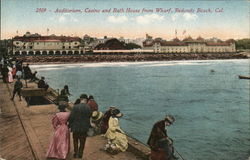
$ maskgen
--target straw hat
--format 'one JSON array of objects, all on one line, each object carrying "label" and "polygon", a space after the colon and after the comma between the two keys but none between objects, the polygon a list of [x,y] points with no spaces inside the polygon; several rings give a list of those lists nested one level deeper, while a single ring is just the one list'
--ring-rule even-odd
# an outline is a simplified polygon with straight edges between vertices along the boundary
[{"label": "straw hat", "polygon": [[92,114],[92,120],[96,121],[102,118],[103,117],[103,113],[99,111],[94,111]]}]

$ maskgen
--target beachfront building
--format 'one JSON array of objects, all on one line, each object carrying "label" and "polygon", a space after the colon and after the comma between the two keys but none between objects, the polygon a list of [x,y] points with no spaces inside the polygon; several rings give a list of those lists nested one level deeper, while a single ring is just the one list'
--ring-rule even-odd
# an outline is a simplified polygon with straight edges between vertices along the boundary
[{"label": "beachfront building", "polygon": [[147,39],[143,42],[143,49],[146,50],[152,50],[152,52],[157,53],[229,53],[236,52],[235,43],[235,41],[231,39],[226,41],[208,41],[200,37],[196,39],[192,39],[191,37],[188,37],[182,40],[182,41],[177,38],[176,38],[171,41],[162,40],[161,38],[151,39],[153,38]]},{"label": "beachfront building", "polygon": [[81,44],[81,39],[78,37],[74,37],[58,36],[54,35],[46,36],[42,36],[38,34],[30,34],[28,31],[25,35],[21,36],[17,36],[13,38],[12,42],[12,46],[11,50],[13,50],[13,54],[16,55],[74,55],[83,54],[84,52],[83,48]]}]

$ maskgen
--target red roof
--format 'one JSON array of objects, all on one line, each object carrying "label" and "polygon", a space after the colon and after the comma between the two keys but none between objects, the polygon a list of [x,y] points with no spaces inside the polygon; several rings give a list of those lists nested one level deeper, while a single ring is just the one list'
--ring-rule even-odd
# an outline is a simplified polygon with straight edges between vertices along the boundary
[{"label": "red roof", "polygon": [[209,46],[228,46],[229,44],[230,43],[222,42],[206,42],[206,45]]},{"label": "red roof", "polygon": [[183,41],[193,41],[192,37],[190,36],[188,37],[183,39]]},{"label": "red roof", "polygon": [[74,37],[58,36],[48,36],[32,37],[19,37],[17,36],[12,39],[15,41],[31,42],[40,41],[40,42],[43,41],[55,41],[66,42],[78,41],[82,40],[78,37]]}]

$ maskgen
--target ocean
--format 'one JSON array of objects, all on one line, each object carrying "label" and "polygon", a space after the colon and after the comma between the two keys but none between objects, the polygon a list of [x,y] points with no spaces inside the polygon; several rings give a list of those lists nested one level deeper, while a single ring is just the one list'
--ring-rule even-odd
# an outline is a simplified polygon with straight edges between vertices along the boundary
[{"label": "ocean", "polygon": [[146,144],[148,138],[153,125],[155,122],[164,118],[165,114],[171,114],[176,118],[176,122],[171,126],[167,128],[168,134],[174,141],[174,145],[177,151],[182,155],[185,160],[247,160],[250,154],[250,80],[238,79],[238,75],[250,76],[249,60],[213,60],[191,61],[168,61],[146,62],[132,62],[98,63],[62,64],[44,65],[31,65],[32,70],[38,71],[38,77],[43,76],[50,86],[55,89],[62,89],[64,85],[68,85],[72,95],[69,99],[73,102],[78,98],[81,93],[85,93],[93,95],[99,105],[99,110],[104,111],[110,106],[117,106],[125,116],[120,119],[120,125],[127,134]]}]

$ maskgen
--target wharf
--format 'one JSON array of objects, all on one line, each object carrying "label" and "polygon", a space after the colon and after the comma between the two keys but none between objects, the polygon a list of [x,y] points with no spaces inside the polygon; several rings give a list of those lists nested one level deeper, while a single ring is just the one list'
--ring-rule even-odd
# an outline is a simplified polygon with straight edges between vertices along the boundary
[{"label": "wharf", "polygon": [[[57,107],[53,104],[27,106],[26,100],[19,101],[17,94],[14,101],[10,100],[12,93],[13,83],[4,83],[0,80],[0,147],[0,159],[2,158],[8,160],[46,160],[45,155],[51,139],[53,135],[53,129],[51,123],[52,116],[57,112]],[[141,160],[146,159],[150,151],[148,147],[144,145],[130,137],[128,137],[129,143],[129,147],[127,151],[116,155],[111,155],[102,150],[106,142],[106,139],[100,135],[101,136],[88,137],[86,141],[83,160]],[[73,153],[72,134],[71,136],[71,150],[66,160],[73,160]],[[29,88],[35,87],[35,83],[28,83]]]}]

